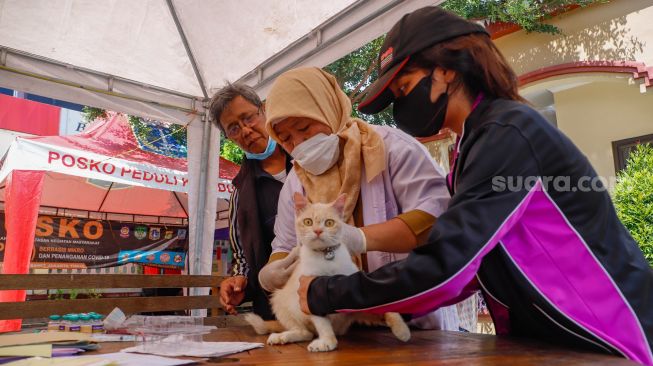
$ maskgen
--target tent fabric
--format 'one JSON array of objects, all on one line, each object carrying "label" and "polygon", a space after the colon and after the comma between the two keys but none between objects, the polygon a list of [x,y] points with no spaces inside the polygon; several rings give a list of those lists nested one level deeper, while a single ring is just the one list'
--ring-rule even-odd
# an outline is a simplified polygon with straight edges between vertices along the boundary
[{"label": "tent fabric", "polygon": [[[93,212],[178,218],[188,218],[188,199],[185,193],[134,186],[52,172],[45,172],[44,182],[40,205],[46,207]],[[6,188],[0,187],[0,202],[6,202]]]},{"label": "tent fabric", "polygon": [[[41,190],[43,185],[44,173],[40,171],[24,171],[18,170],[12,172],[7,181],[6,187],[8,200],[5,206],[5,212],[7,235],[5,249],[5,258],[12,258],[12,260],[6,260],[2,269],[2,274],[24,274],[29,273],[29,266],[34,242]],[[8,302],[25,301],[26,290],[7,290],[0,292],[0,302]],[[15,331],[20,330],[22,319],[0,320],[0,332]]]},{"label": "tent fabric", "polygon": [[[0,9],[0,37],[3,46],[24,51],[62,62],[194,96],[203,96],[202,91],[166,2],[159,0],[132,1],[128,0],[96,1],[32,0],[4,0]],[[355,0],[314,1],[310,0],[272,0],[262,3],[258,0],[222,1],[186,0],[172,2],[197,64],[202,65],[200,73],[208,91],[219,87],[226,79],[235,80],[253,69],[260,63],[311,31],[318,25],[352,4]],[[233,56],[237,50],[238,58]]]},{"label": "tent fabric", "polygon": [[[81,134],[64,136],[18,137],[10,147],[0,172],[0,182],[13,170],[40,170],[65,175],[69,175],[133,186],[160,189],[170,191],[187,193],[189,189],[187,166],[187,159],[163,155],[152,151],[157,151],[157,145],[146,142],[139,143],[125,115],[121,114],[113,114],[108,120],[96,123]],[[237,174],[238,166],[221,158],[219,177],[217,185],[218,197],[226,199],[232,190],[230,180]],[[48,175],[48,181],[54,184],[62,179],[56,175]],[[53,207],[66,207],[63,202]],[[132,194],[139,190],[133,188]]]}]

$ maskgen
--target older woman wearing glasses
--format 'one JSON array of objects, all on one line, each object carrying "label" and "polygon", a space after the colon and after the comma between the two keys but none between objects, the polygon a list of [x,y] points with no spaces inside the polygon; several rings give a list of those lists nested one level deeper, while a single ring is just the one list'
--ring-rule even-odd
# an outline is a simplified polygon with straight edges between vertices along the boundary
[{"label": "older woman wearing glasses", "polygon": [[[262,289],[258,280],[258,271],[266,264],[271,251],[271,243],[274,236],[273,230],[277,213],[277,204],[280,190],[291,167],[289,157],[269,136],[265,129],[265,108],[255,91],[248,86],[239,84],[228,84],[213,95],[210,106],[210,114],[213,121],[227,137],[245,151],[246,157],[238,174],[233,181],[236,188],[231,197],[229,209],[230,241],[232,246],[234,258],[231,276],[222,282],[220,289],[220,300],[227,313],[236,314],[235,307],[247,299],[253,301],[254,312],[266,320],[274,319],[266,293]],[[281,273],[285,269],[291,272],[295,256],[289,256],[279,263]]]}]

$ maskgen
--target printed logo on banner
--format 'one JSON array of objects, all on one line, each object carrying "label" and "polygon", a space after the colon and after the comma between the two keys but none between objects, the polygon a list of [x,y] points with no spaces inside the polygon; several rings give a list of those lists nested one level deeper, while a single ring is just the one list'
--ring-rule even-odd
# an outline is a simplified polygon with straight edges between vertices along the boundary
[{"label": "printed logo on banner", "polygon": [[124,238],[128,238],[130,233],[130,230],[128,226],[123,226],[120,230],[120,237]]},{"label": "printed logo on banner", "polygon": [[145,226],[136,226],[134,230],[134,235],[136,239],[141,240],[147,237],[147,227]]},{"label": "printed logo on banner", "polygon": [[149,233],[149,239],[152,240],[156,240],[160,239],[161,235],[161,229],[158,227],[151,227]]},{"label": "printed logo on banner", "polygon": [[169,240],[173,238],[174,231],[172,230],[165,230],[165,233],[164,238],[167,240]]},{"label": "printed logo on banner", "polygon": [[171,256],[166,252],[164,252],[160,254],[159,259],[161,263],[165,264],[169,262],[170,262]]},{"label": "printed logo on banner", "polygon": [[186,159],[187,155],[187,135],[184,126],[174,124],[166,125],[150,120],[139,118],[139,123],[129,123],[132,128],[133,134],[137,141],[139,146],[142,150],[174,158]]},{"label": "printed logo on banner", "polygon": [[128,262],[130,259],[130,254],[129,252],[125,252],[121,251],[119,254],[119,261],[122,262]]},{"label": "printed logo on banner", "polygon": [[163,266],[169,268],[184,268],[185,265],[186,253],[170,251],[162,251],[158,252],[152,251],[127,250],[119,252],[119,263],[124,264],[128,262],[135,263],[143,263],[156,266]]},{"label": "printed logo on banner", "polygon": [[178,229],[177,232],[177,237],[182,240],[186,238],[186,233],[187,233],[186,229]]}]

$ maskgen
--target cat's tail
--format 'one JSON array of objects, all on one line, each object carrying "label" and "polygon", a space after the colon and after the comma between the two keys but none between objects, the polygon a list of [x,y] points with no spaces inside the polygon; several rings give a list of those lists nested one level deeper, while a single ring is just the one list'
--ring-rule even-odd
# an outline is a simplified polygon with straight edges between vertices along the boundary
[{"label": "cat's tail", "polygon": [[286,330],[277,320],[269,321],[265,321],[259,316],[253,313],[245,313],[244,316],[244,320],[251,325],[257,334],[262,335],[272,333],[278,333],[282,332]]}]

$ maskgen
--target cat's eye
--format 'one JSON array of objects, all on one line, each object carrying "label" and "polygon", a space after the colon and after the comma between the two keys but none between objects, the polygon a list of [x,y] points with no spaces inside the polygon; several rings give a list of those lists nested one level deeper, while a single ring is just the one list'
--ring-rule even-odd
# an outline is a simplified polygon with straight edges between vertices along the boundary
[{"label": "cat's eye", "polygon": [[313,224],[313,220],[309,218],[305,218],[303,221],[303,224],[306,226],[312,226]]},{"label": "cat's eye", "polygon": [[327,227],[333,227],[335,225],[335,221],[332,219],[327,219],[326,221],[325,219],[324,225]]}]

